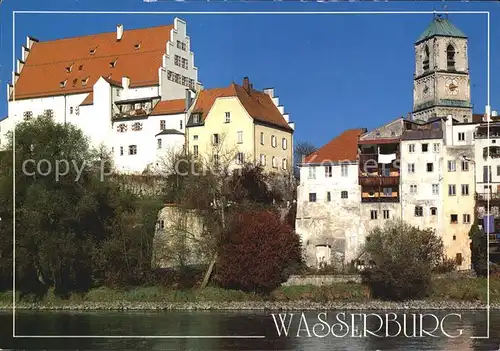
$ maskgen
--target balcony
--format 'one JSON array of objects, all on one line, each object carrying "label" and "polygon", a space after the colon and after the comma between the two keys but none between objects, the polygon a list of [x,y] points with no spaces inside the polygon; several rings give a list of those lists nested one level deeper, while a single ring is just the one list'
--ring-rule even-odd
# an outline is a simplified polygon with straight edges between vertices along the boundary
[{"label": "balcony", "polygon": [[362,187],[386,187],[399,186],[400,180],[400,176],[380,176],[360,175],[359,178],[359,182]]},{"label": "balcony", "polygon": [[376,196],[372,197],[362,197],[361,200],[362,203],[395,203],[399,202],[399,196],[383,196],[377,197],[379,196]]},{"label": "balcony", "polygon": [[499,201],[500,199],[500,193],[492,193],[489,192],[485,193],[476,193],[476,195],[475,197],[477,201],[489,201],[487,200],[494,201]]}]

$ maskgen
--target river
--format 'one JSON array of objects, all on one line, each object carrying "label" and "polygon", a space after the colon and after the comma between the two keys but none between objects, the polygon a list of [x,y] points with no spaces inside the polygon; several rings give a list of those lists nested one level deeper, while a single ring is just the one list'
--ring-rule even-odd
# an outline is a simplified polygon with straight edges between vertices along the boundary
[{"label": "river", "polygon": [[[459,350],[498,350],[500,345],[500,311],[491,311],[490,326],[490,339],[472,339],[471,336],[486,336],[486,311],[429,311],[399,312],[397,317],[387,312],[357,312],[329,311],[318,317],[319,312],[293,312],[295,316],[281,315],[287,326],[289,322],[288,336],[278,335],[275,321],[280,325],[280,316],[265,312],[168,311],[148,312],[112,312],[104,311],[86,312],[16,311],[16,335],[43,335],[158,336],[163,338],[134,339],[110,338],[12,338],[12,313],[0,311],[0,349],[78,349],[123,350],[127,349],[166,350],[355,350]],[[411,313],[436,315],[423,317],[422,328],[419,323],[419,316],[414,320]],[[424,334],[420,336],[420,330],[426,330],[435,337]],[[442,326],[432,332],[438,322]],[[338,320],[343,320],[345,324],[340,325]],[[329,328],[336,323],[337,327]],[[370,313],[378,315],[366,316]]]}]

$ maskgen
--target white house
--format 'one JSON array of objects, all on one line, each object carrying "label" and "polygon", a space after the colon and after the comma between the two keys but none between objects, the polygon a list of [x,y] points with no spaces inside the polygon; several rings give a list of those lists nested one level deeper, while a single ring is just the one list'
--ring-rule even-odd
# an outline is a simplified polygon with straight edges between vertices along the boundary
[{"label": "white house", "polygon": [[124,172],[141,173],[157,163],[158,150],[181,146],[186,122],[185,112],[196,92],[202,88],[198,81],[198,70],[195,66],[186,24],[183,20],[175,17],[173,25],[128,30],[121,25],[117,26],[115,32],[99,34],[42,42],[28,36],[8,91],[8,118],[0,122],[1,132],[0,142],[5,143],[5,134],[17,122],[45,114],[53,117],[56,122],[71,123],[82,129],[94,146],[103,145],[112,151],[117,170]]}]

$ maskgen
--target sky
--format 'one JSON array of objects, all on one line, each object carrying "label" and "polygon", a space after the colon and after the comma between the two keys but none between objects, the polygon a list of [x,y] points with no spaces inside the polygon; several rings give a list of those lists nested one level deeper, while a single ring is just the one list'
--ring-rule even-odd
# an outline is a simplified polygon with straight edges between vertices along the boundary
[{"label": "sky", "polygon": [[114,32],[117,24],[123,24],[125,30],[173,23],[176,12],[205,12],[201,14],[176,14],[188,23],[187,28],[199,73],[199,79],[206,88],[227,86],[232,82],[241,83],[243,77],[248,76],[255,89],[274,87],[276,94],[296,125],[295,141],[307,141],[319,147],[346,129],[355,128],[374,128],[411,112],[413,95],[414,42],[432,20],[434,14],[243,14],[207,14],[206,12],[267,11],[325,12],[332,11],[449,11],[449,19],[469,37],[469,64],[471,79],[471,95],[475,113],[483,113],[487,102],[487,14],[454,14],[453,11],[490,11],[491,107],[500,111],[500,79],[500,38],[500,2],[445,2],[428,2],[310,3],[285,1],[269,3],[257,2],[208,2],[196,0],[182,2],[162,1],[147,4],[141,0],[4,0],[0,7],[0,118],[7,115],[6,85],[11,79],[13,64],[13,10],[52,11],[169,11],[173,14],[15,14],[15,58],[21,58],[21,46],[25,44],[27,34],[41,41],[105,32]]}]

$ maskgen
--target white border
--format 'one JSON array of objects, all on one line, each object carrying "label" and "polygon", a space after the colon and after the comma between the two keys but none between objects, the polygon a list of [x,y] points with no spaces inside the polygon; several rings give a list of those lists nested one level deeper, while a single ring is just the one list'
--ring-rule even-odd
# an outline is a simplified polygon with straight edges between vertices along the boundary
[{"label": "white border", "polygon": [[[182,11],[178,12],[166,11],[13,11],[13,73],[16,69],[15,46],[15,14],[120,14],[124,15],[129,14],[155,15],[160,14],[183,15],[200,15],[219,14],[244,15],[330,15],[353,14],[364,15],[375,14],[487,14],[487,106],[490,107],[490,11],[332,11],[310,12],[302,12],[292,11],[288,12],[256,11],[237,11],[233,12],[223,11],[208,12],[194,11]],[[12,325],[13,338],[91,338],[100,339],[104,338],[109,339],[121,338],[128,339],[261,339],[266,336],[116,336],[60,335],[15,335],[16,288],[15,281],[16,281],[15,266],[16,259],[15,252],[16,243],[15,226],[15,172],[13,172],[13,309],[13,327]],[[487,273],[487,336],[471,336],[472,339],[489,339],[490,333],[490,288],[489,245],[487,245],[487,254],[488,258]],[[13,124],[13,164],[15,168],[15,124]],[[487,139],[490,140],[490,128],[489,119],[491,112],[489,107],[487,127]],[[490,200],[488,196],[487,201],[487,214],[489,217],[490,211]],[[489,147],[488,149],[487,165],[491,167],[491,161],[489,157]],[[13,84],[13,97],[12,101],[15,101],[15,84]],[[473,185],[477,193],[476,184]]]}]

